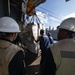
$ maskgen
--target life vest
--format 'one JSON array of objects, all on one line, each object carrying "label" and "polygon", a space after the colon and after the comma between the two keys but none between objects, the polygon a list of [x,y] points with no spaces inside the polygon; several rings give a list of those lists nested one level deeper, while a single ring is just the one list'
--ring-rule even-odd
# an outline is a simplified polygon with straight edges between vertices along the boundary
[{"label": "life vest", "polygon": [[21,49],[17,46],[9,42],[2,40],[0,40],[0,75],[9,75],[8,68],[10,62],[15,55],[18,51],[23,50]]},{"label": "life vest", "polygon": [[56,70],[57,68],[56,73],[56,75],[75,75],[75,41],[72,39],[65,39],[63,40],[62,40],[57,43],[53,44],[50,48],[53,55],[54,61],[56,65]]}]

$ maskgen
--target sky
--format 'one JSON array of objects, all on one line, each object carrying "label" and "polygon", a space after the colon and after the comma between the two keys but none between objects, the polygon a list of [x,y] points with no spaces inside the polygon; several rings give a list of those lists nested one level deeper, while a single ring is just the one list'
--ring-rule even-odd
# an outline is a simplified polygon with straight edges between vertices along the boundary
[{"label": "sky", "polygon": [[64,0],[45,0],[47,1],[43,3],[36,7],[36,10],[35,8],[38,18],[40,19],[41,23],[45,25],[45,26],[47,29],[50,25],[52,29],[54,27],[55,30],[57,26],[60,25],[61,22],[66,18],[71,17],[75,17],[75,0],[71,0],[67,2]]}]

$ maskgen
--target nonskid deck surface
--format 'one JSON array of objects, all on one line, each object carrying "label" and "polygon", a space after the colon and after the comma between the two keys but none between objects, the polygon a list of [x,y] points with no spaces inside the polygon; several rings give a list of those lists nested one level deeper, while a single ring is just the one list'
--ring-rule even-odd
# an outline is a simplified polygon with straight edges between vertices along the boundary
[{"label": "nonskid deck surface", "polygon": [[28,75],[40,75],[40,64],[41,56],[39,52],[37,58],[36,55],[29,52],[27,53],[26,54],[26,59],[27,71]]},{"label": "nonskid deck surface", "polygon": [[40,61],[41,57],[38,57],[36,60],[29,65],[27,67],[28,75],[40,75]]}]

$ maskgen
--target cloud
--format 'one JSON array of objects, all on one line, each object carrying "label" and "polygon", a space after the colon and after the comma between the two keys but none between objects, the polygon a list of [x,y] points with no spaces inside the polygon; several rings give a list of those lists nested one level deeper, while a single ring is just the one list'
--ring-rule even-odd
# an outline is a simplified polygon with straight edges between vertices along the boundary
[{"label": "cloud", "polygon": [[50,26],[56,28],[59,23],[59,19],[56,18],[52,16],[49,16],[47,12],[47,14],[37,11],[36,13],[41,23],[45,25],[46,29],[47,28]]},{"label": "cloud", "polygon": [[47,15],[41,12],[38,12],[36,13],[42,24],[43,23],[47,23],[48,22],[48,18]]},{"label": "cloud", "polygon": [[75,19],[75,13],[72,13],[62,18],[65,19],[70,17],[74,17]]},{"label": "cloud", "polygon": [[49,20],[55,22],[59,22],[59,19],[58,19],[54,17],[49,17]]},{"label": "cloud", "polygon": [[54,17],[48,15],[48,13],[46,14],[38,11],[37,14],[37,15],[42,23],[47,23],[51,21],[57,21],[59,20]]},{"label": "cloud", "polygon": [[47,14],[37,11],[39,12],[36,12],[37,15],[41,23],[45,25],[45,27],[49,27],[50,26],[55,28],[65,19],[71,17],[75,17],[75,13],[72,13],[65,16],[61,18],[61,21],[58,19],[54,17],[48,15],[48,12]]}]

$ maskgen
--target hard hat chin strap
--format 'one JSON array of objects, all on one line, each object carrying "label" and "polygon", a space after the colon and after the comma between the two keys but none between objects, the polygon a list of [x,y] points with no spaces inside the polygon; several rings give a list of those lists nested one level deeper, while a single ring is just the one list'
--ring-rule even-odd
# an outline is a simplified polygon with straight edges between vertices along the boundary
[{"label": "hard hat chin strap", "polygon": [[12,41],[14,41],[16,38],[18,33],[13,33],[13,37]]}]

